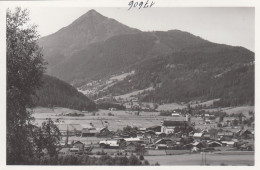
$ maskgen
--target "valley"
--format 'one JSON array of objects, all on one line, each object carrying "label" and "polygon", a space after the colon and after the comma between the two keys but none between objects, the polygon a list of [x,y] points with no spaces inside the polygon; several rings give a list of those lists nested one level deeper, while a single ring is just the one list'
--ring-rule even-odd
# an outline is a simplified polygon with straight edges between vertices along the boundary
[{"label": "valley", "polygon": [[[37,146],[38,161],[51,163],[53,155],[65,162],[69,159],[79,161],[78,164],[88,164],[90,159],[96,160],[98,165],[103,165],[102,159],[109,159],[105,164],[128,164],[149,165],[254,165],[255,143],[255,53],[243,47],[215,43],[201,37],[188,32],[175,29],[164,31],[143,31],[130,27],[111,18],[106,17],[94,10],[89,10],[70,24],[52,34],[40,38],[37,42],[42,49],[41,55],[48,65],[40,67],[41,75],[30,96],[26,96],[29,104],[24,103],[24,113],[28,114],[28,122],[32,122],[33,139]],[[24,102],[14,95],[12,99],[19,100],[14,105]],[[16,92],[15,86],[9,87]],[[47,153],[43,147],[49,147]],[[16,83],[16,78],[12,79]],[[29,121],[30,113],[32,117]],[[13,111],[14,115],[18,112]]]}]

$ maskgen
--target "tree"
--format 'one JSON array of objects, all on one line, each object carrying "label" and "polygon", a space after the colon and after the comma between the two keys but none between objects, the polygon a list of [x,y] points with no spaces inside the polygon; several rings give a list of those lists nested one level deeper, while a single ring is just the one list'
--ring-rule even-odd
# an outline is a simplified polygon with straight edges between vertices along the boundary
[{"label": "tree", "polygon": [[[209,129],[210,138],[211,136],[214,140],[217,136],[218,130],[213,128]],[[222,127],[222,124],[220,123],[217,124],[218,127]]]},{"label": "tree", "polygon": [[253,114],[254,116],[254,112],[253,111],[249,111],[248,114],[252,116]]},{"label": "tree", "polygon": [[223,115],[222,114],[219,118],[219,122],[223,122],[225,116]]},{"label": "tree", "polygon": [[6,31],[7,59],[7,164],[25,164],[29,163],[32,157],[33,153],[32,140],[31,135],[33,126],[31,124],[32,119],[31,113],[26,109],[32,106],[31,96],[35,93],[36,88],[40,86],[42,75],[45,69],[41,51],[37,43],[38,37],[39,37],[36,30],[36,26],[28,26],[29,19],[27,10],[21,10],[21,8],[16,8],[14,12],[8,9],[6,16]]},{"label": "tree", "polygon": [[43,156],[43,149],[46,149],[48,152],[50,158],[58,159],[57,158],[58,154],[56,150],[57,147],[59,143],[61,134],[58,128],[50,118],[48,118],[47,121],[45,121],[43,122],[41,127],[37,128],[37,132],[35,133],[34,134],[34,142],[36,146],[36,151],[38,159],[39,158],[42,156]]},{"label": "tree", "polygon": [[217,127],[222,127],[222,124],[221,123],[217,123]]},{"label": "tree", "polygon": [[238,126],[239,121],[236,119],[233,121],[233,126]]}]

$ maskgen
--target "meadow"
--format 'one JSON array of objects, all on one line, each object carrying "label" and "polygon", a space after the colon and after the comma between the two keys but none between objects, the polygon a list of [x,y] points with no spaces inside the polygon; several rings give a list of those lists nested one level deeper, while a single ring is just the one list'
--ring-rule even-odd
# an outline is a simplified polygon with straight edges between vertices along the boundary
[{"label": "meadow", "polygon": [[[246,165],[253,166],[254,164],[254,152],[249,152],[242,154],[239,151],[235,153],[222,152],[224,153],[222,154],[206,153],[206,165],[224,165],[243,166],[248,166]],[[205,155],[200,153],[193,153],[191,154],[174,155],[154,156],[145,156],[145,159],[149,161],[150,164],[154,164],[157,162],[161,165],[186,165],[190,166],[195,165],[204,165],[205,163]]]}]

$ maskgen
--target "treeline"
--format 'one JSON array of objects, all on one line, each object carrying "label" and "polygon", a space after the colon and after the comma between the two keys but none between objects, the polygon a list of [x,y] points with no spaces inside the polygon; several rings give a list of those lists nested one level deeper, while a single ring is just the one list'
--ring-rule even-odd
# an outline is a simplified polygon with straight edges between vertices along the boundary
[{"label": "treeline", "polygon": [[112,165],[127,166],[131,166],[135,165],[139,166],[144,165],[149,165],[149,162],[146,160],[141,160],[137,157],[133,155],[132,154],[129,158],[125,156],[121,157],[113,157],[106,155],[104,155],[100,157],[96,157],[85,155],[65,155],[63,156],[59,156],[55,158],[51,158],[48,156],[43,157],[39,159],[36,159],[30,162],[34,165]]},{"label": "treeline", "polygon": [[80,110],[85,110],[89,111],[96,110],[96,104],[81,93],[77,91],[74,87],[56,78],[46,75],[44,75],[42,79],[42,87],[41,87],[37,90],[35,95],[33,97],[34,104],[37,106],[48,107],[63,107]]},{"label": "treeline", "polygon": [[104,102],[106,103],[99,103],[97,104],[97,108],[100,109],[108,110],[110,108],[116,108],[118,110],[124,110],[127,108],[123,105],[114,103]]}]

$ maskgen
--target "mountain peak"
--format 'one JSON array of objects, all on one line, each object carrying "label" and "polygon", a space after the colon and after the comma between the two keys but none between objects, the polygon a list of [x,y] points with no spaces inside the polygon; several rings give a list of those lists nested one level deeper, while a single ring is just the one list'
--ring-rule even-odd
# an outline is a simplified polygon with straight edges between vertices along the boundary
[{"label": "mountain peak", "polygon": [[[115,20],[102,15],[95,10],[91,9],[74,21],[69,25],[61,29],[55,33],[45,37],[41,38],[39,42],[45,49],[45,53],[44,51],[45,58],[49,63],[49,68],[62,60],[67,58],[67,55],[69,55],[75,51],[86,48],[89,44],[103,41],[113,36],[123,34],[133,34],[141,31],[129,27]],[[57,56],[59,57],[52,57]]]},{"label": "mountain peak", "polygon": [[73,22],[72,24],[76,24],[87,21],[93,21],[102,22],[104,20],[108,19],[108,18],[102,15],[95,10],[93,9],[92,9],[88,11]]},{"label": "mountain peak", "polygon": [[92,9],[88,11],[87,11],[85,15],[82,16],[91,16],[89,17],[101,16],[105,18],[107,18],[96,11],[97,10]]},{"label": "mountain peak", "polygon": [[85,13],[90,14],[101,14],[96,11],[97,10],[92,9],[87,12]]}]

